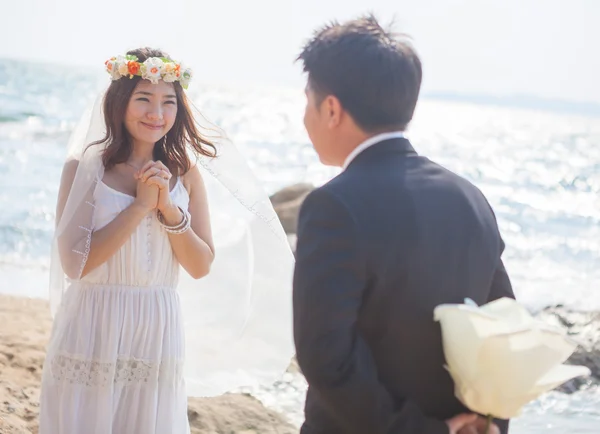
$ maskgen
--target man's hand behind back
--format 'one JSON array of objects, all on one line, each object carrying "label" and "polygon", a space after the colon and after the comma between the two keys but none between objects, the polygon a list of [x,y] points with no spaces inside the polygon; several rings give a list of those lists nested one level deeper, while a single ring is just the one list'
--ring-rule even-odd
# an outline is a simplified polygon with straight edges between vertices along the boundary
[{"label": "man's hand behind back", "polygon": [[[475,414],[460,414],[446,421],[449,429],[449,434],[485,434],[487,422],[486,418],[484,418]],[[500,430],[494,423],[489,428],[488,434],[500,434]]]}]

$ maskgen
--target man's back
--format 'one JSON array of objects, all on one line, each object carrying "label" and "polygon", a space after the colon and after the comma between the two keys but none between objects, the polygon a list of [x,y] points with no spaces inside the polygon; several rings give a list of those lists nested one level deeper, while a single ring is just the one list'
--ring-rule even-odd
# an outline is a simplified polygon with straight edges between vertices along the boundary
[{"label": "man's back", "polygon": [[[395,410],[415,407],[426,417],[442,421],[466,410],[454,396],[453,382],[444,367],[444,359],[439,325],[433,321],[433,309],[441,303],[462,303],[467,296],[479,304],[504,296],[514,297],[500,258],[503,246],[494,215],[483,195],[470,183],[427,159],[416,154],[406,139],[395,139],[379,143],[359,154],[344,172],[321,189],[341,203],[353,220],[357,239],[354,247],[360,252],[349,267],[348,272],[359,272],[363,281],[361,300],[356,319],[356,332],[364,343],[363,351],[374,366],[378,381],[390,398]],[[309,389],[306,407],[306,433],[328,433],[347,432],[326,410],[328,399]],[[303,219],[310,219],[311,207],[310,203],[301,213],[299,227],[299,264],[309,252],[310,241],[303,247],[301,234]],[[390,432],[409,433],[409,424],[397,423],[398,429]],[[296,286],[302,286],[302,276],[296,276]],[[422,432],[441,432],[433,427]]]}]

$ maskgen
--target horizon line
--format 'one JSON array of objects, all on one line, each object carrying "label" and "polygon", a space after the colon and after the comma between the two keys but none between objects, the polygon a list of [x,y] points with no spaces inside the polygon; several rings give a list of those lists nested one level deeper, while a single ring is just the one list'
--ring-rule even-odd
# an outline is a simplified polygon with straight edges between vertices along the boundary
[{"label": "horizon line", "polygon": [[[501,95],[497,94],[478,92],[459,92],[448,90],[427,90],[420,95],[424,99],[459,102],[515,108],[584,115],[596,117],[600,117],[600,101],[589,101],[542,96],[517,92],[506,93]],[[13,61],[41,65],[54,66],[75,67],[81,71],[88,71],[93,75],[95,68],[90,64],[82,64],[67,62],[53,62],[46,59],[22,58],[10,56],[0,55],[0,61]],[[291,84],[282,83],[278,84],[270,83],[274,87],[285,87],[294,88]],[[256,85],[268,85],[257,80]],[[209,84],[210,80],[200,81],[200,83]],[[245,83],[241,79],[238,84]],[[234,84],[233,80],[230,84]]]}]

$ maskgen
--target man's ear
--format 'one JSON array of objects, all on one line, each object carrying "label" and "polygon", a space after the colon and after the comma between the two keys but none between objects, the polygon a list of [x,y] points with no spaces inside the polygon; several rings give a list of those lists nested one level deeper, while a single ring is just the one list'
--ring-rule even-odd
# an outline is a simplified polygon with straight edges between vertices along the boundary
[{"label": "man's ear", "polygon": [[327,119],[327,123],[329,128],[336,128],[341,122],[343,114],[343,107],[340,102],[338,98],[332,95],[328,95],[323,102],[321,109],[326,112],[322,114],[325,115]]}]

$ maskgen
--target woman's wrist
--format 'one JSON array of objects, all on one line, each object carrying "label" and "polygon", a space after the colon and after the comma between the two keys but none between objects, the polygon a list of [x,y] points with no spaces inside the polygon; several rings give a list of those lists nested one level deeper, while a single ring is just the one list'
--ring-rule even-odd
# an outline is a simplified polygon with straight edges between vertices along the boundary
[{"label": "woman's wrist", "polygon": [[182,222],[184,216],[179,207],[173,204],[169,204],[168,206],[163,209],[158,210],[162,216],[163,223],[169,226],[175,226]]},{"label": "woman's wrist", "polygon": [[137,199],[131,204],[131,208],[136,210],[136,213],[140,213],[142,216],[147,214],[153,210],[154,209],[150,206],[144,203],[142,200]]}]

